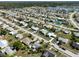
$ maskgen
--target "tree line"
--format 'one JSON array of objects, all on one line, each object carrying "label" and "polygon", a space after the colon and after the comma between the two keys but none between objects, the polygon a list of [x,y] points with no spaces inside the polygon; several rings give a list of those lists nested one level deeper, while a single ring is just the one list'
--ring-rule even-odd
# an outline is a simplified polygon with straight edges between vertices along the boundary
[{"label": "tree line", "polygon": [[79,2],[75,2],[71,1],[71,2],[66,1],[62,2],[64,1],[60,2],[54,2],[56,1],[52,2],[54,1],[47,2],[43,1],[45,2],[37,1],[39,2],[35,1],[30,1],[32,2],[27,1],[29,2],[21,1],[20,2],[18,1],[14,2],[0,2],[0,6],[6,8],[14,8],[19,7],[17,8],[26,7],[37,6],[42,7],[46,7],[51,6],[52,7],[59,6],[68,5],[66,6],[78,5],[79,3]]}]

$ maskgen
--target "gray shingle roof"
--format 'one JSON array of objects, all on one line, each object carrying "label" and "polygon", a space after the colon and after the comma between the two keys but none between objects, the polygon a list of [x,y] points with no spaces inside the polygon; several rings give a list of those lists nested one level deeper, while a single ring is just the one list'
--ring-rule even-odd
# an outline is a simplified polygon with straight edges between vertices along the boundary
[{"label": "gray shingle roof", "polygon": [[42,57],[53,57],[56,56],[52,53],[48,51],[44,51],[41,56]]}]

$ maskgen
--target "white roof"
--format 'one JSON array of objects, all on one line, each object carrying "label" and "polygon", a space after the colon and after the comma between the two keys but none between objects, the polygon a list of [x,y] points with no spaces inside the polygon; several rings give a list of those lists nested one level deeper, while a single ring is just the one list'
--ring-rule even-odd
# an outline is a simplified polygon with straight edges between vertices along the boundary
[{"label": "white roof", "polygon": [[0,21],[0,25],[4,23]]},{"label": "white roof", "polygon": [[41,46],[39,43],[35,42],[33,46],[33,48],[37,49],[38,48]]},{"label": "white roof", "polygon": [[18,20],[14,19],[12,19],[16,22],[18,22]]},{"label": "white roof", "polygon": [[18,33],[18,31],[16,30],[9,32],[10,34],[14,35]]},{"label": "white roof", "polygon": [[74,35],[77,37],[79,37],[79,32],[74,32]]},{"label": "white roof", "polygon": [[3,27],[4,29],[9,27],[9,25],[5,24],[3,24]]},{"label": "white roof", "polygon": [[7,46],[8,46],[8,41],[4,40],[0,40],[0,47],[3,48]]},{"label": "white roof", "polygon": [[20,39],[24,38],[23,37],[23,35],[21,34],[17,34],[16,37]]},{"label": "white roof", "polygon": [[44,29],[39,30],[45,35],[49,32],[48,31]]},{"label": "white roof", "polygon": [[29,25],[23,21],[19,22],[25,26]]},{"label": "white roof", "polygon": [[68,43],[69,40],[61,37],[59,37],[58,40],[61,40],[63,42]]},{"label": "white roof", "polygon": [[19,22],[22,23],[24,26],[25,24],[25,22],[23,21]]},{"label": "white roof", "polygon": [[78,42],[75,43],[79,44]]},{"label": "white roof", "polygon": [[26,24],[25,22],[24,26],[28,26],[27,22]]},{"label": "white roof", "polygon": [[66,33],[70,33],[70,31],[66,30],[63,29],[64,32]]},{"label": "white roof", "polygon": [[49,32],[48,35],[50,38],[51,36],[56,37],[56,36],[53,32]]},{"label": "white roof", "polygon": [[8,27],[7,30],[11,31],[15,30],[11,27]]},{"label": "white roof", "polygon": [[40,29],[37,27],[32,26],[31,28],[34,30],[36,30],[36,31]]}]

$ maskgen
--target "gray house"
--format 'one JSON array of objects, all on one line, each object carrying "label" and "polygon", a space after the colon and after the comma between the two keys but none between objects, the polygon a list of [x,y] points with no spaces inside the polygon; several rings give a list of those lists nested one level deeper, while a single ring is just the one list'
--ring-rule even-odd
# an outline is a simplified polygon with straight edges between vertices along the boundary
[{"label": "gray house", "polygon": [[68,39],[60,37],[58,37],[58,40],[63,42],[64,43],[68,43],[70,41]]},{"label": "gray house", "polygon": [[52,53],[46,50],[45,52],[44,50],[41,56],[42,57],[55,57],[55,54]]},{"label": "gray house", "polygon": [[79,43],[77,42],[73,42],[72,45],[73,48],[79,49]]}]

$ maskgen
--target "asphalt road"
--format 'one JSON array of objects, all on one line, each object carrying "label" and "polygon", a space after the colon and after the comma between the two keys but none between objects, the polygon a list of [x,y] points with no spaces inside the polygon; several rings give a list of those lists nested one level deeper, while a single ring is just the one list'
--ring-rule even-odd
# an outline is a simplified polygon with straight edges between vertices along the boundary
[{"label": "asphalt road", "polygon": [[77,12],[73,12],[70,16],[70,19],[69,20],[73,26],[79,29],[79,27],[75,21],[74,21],[73,17],[76,13]]}]

